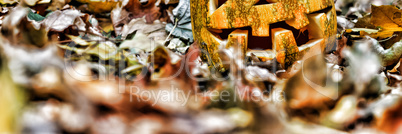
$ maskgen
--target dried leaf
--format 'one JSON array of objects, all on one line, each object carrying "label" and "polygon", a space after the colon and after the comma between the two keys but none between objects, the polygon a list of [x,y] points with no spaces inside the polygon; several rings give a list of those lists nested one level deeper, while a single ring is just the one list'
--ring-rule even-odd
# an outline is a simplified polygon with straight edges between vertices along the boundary
[{"label": "dried leaf", "polygon": [[85,24],[81,18],[78,18],[83,15],[80,11],[71,9],[67,9],[69,10],[57,11],[53,12],[49,15],[43,20],[43,24],[48,27],[49,30],[60,32],[64,31],[65,29],[72,25],[76,25],[77,26],[79,30],[85,31]]},{"label": "dried leaf", "polygon": [[[144,51],[149,52],[153,50],[152,46],[151,41],[145,34],[140,33],[136,33],[136,34],[133,39],[129,40],[125,40],[119,47],[121,49],[127,48],[134,52],[139,51]],[[140,50],[135,50],[138,49]]]},{"label": "dried leaf", "polygon": [[181,54],[185,54],[186,50],[190,47],[188,46],[179,39],[178,38],[174,38],[170,40],[168,45],[167,48],[173,51],[178,52]]},{"label": "dried leaf", "polygon": [[2,36],[6,38],[12,45],[23,44],[30,45],[34,45],[38,47],[42,47],[47,44],[48,40],[47,34],[47,30],[44,28],[38,23],[34,21],[30,21],[27,17],[31,9],[19,6],[18,6],[4,18],[3,22],[4,22],[1,30],[2,32]]},{"label": "dried leaf", "polygon": [[345,124],[350,124],[357,119],[357,114],[358,110],[357,103],[357,97],[353,95],[345,95],[347,96],[343,96],[337,103],[334,108],[334,109],[331,110],[323,121],[326,126],[329,126],[333,128],[341,129],[343,128]]},{"label": "dried leaf", "polygon": [[62,9],[65,5],[71,1],[72,0],[52,0],[50,6],[46,9],[53,11]]},{"label": "dried leaf", "polygon": [[167,5],[170,4],[174,4],[179,3],[180,0],[162,0],[163,3]]},{"label": "dried leaf", "polygon": [[351,28],[353,29],[348,29],[346,30],[351,30],[352,32],[359,33],[358,37],[362,38],[366,36],[369,36],[373,38],[379,39],[383,39],[391,37],[394,35],[394,31],[380,30],[373,29],[361,28]]},{"label": "dried leaf", "polygon": [[166,25],[166,31],[171,32],[174,36],[189,42],[192,43],[193,41],[192,29],[191,25],[190,6],[190,0],[180,0],[179,4],[173,11],[173,13],[175,20],[171,20],[176,24],[172,24],[170,23]]},{"label": "dried leaf", "polygon": [[365,15],[367,16],[363,16],[363,17],[358,19],[354,27],[357,28],[365,28],[376,29],[376,25],[375,27],[371,22],[371,15]]},{"label": "dried leaf", "polygon": [[129,0],[127,4],[124,7],[127,11],[131,13],[133,18],[142,18],[144,17],[146,21],[144,22],[150,23],[154,22],[154,21],[159,19],[161,15],[159,4],[159,3],[161,3],[156,0],[147,0],[143,1],[137,0]]},{"label": "dried leaf", "polygon": [[19,117],[19,112],[23,105],[25,99],[23,99],[25,95],[22,91],[21,87],[16,85],[12,79],[11,74],[7,66],[7,63],[6,58],[3,54],[3,49],[0,49],[0,83],[2,86],[2,90],[0,90],[0,105],[3,107],[8,107],[1,110],[0,111],[0,132],[9,133],[18,133],[17,127],[15,123],[17,121],[17,117]]},{"label": "dried leaf", "polygon": [[381,59],[381,65],[384,66],[388,66],[393,64],[399,61],[400,58],[402,54],[402,41],[395,43],[390,47],[391,48],[385,49],[379,44],[377,40],[371,38],[368,39],[372,42],[374,49],[379,55]]},{"label": "dried leaf", "polygon": [[388,6],[374,6],[373,4],[372,9],[373,10],[371,15],[367,15],[362,18],[359,18],[357,22],[355,27],[358,28],[362,28],[379,29],[379,31],[372,33],[361,35],[362,36],[368,35],[373,38],[380,39],[384,39],[393,36],[394,32],[400,31],[402,30],[401,11],[394,6],[386,5]]},{"label": "dried leaf", "polygon": [[109,41],[104,42],[100,43],[94,47],[90,47],[83,53],[90,55],[95,55],[101,60],[107,60],[111,59],[115,60],[115,61],[120,59],[120,58],[119,54],[118,49],[115,44]]},{"label": "dried leaf", "polygon": [[122,30],[124,25],[128,23],[129,21],[129,13],[119,5],[117,5],[117,7],[112,10],[111,13],[111,21],[112,21],[116,36],[117,35],[121,35]]},{"label": "dried leaf", "polygon": [[21,3],[25,4],[23,5],[31,6],[35,6],[37,4],[43,4],[50,3],[50,0],[21,0]]},{"label": "dried leaf", "polygon": [[95,13],[99,13],[110,12],[117,4],[121,2],[122,1],[106,0],[77,0],[82,3],[87,3],[88,5],[88,10],[91,12]]},{"label": "dried leaf", "polygon": [[344,30],[347,29],[353,28],[355,25],[355,24],[348,20],[344,17],[339,16],[337,17],[337,21],[338,33],[339,33]]},{"label": "dried leaf", "polygon": [[164,29],[166,24],[163,23],[158,20],[157,20],[152,23],[146,23],[146,22],[145,18],[140,18],[136,19],[132,19],[129,24],[124,25],[121,34],[123,39],[125,39],[128,35],[133,33],[133,32],[137,31],[137,33],[140,32],[147,35],[149,38],[154,37],[154,39],[159,40],[164,40],[166,36],[166,33]]},{"label": "dried leaf", "polygon": [[379,27],[381,31],[380,32],[384,33],[379,36],[384,38],[385,34],[390,35],[392,35],[392,33],[398,31],[402,31],[402,11],[395,7],[396,6],[389,5],[379,6],[375,6],[373,5],[372,7],[371,22],[374,26]]},{"label": "dried leaf", "polygon": [[392,5],[394,5],[398,7],[398,8],[402,8],[402,0],[393,0]]},{"label": "dried leaf", "polygon": [[3,4],[13,4],[19,1],[17,0],[0,0],[0,3]]}]

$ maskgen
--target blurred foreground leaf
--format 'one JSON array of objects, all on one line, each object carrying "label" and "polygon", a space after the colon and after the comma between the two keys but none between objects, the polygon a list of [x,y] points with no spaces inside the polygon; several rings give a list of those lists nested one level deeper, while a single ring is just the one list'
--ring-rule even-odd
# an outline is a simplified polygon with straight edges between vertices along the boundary
[{"label": "blurred foreground leaf", "polygon": [[16,124],[17,126],[16,118],[17,118],[21,108],[23,104],[23,98],[24,96],[20,89],[19,89],[17,85],[15,85],[11,78],[10,73],[7,66],[6,67],[5,57],[2,56],[2,51],[0,51],[0,83],[1,87],[0,92],[0,105],[2,108],[0,111],[0,133],[18,133],[17,129]]}]

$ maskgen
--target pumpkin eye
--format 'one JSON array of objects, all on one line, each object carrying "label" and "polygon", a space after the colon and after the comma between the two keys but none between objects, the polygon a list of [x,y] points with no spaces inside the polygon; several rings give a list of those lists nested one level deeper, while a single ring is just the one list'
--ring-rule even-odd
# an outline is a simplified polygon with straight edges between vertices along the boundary
[{"label": "pumpkin eye", "polygon": [[215,5],[216,3],[217,7],[219,7],[224,4],[227,0],[215,0]]},{"label": "pumpkin eye", "polygon": [[259,1],[255,4],[253,5],[260,5],[271,4],[276,2],[276,0],[261,0]]},{"label": "pumpkin eye", "polygon": [[[262,5],[269,4],[277,2],[277,0],[260,0],[255,4],[253,5]],[[219,7],[224,4],[227,0],[215,0],[215,6],[216,4],[218,8]]]}]

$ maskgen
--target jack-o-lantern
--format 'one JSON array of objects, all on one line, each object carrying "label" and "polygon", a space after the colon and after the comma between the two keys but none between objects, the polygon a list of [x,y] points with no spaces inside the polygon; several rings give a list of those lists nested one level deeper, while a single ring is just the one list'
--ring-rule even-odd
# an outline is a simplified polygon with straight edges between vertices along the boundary
[{"label": "jack-o-lantern", "polygon": [[323,52],[326,45],[335,41],[336,27],[336,15],[333,0],[268,0],[264,1],[254,0],[191,0],[191,9],[193,33],[195,39],[207,53],[204,53],[204,57],[211,61],[212,65],[217,66],[222,66],[217,50],[222,41],[227,40],[227,47],[238,43],[245,53],[251,52],[263,61],[272,59],[276,57],[277,61],[286,68],[303,55],[308,50],[313,47],[319,47]]}]

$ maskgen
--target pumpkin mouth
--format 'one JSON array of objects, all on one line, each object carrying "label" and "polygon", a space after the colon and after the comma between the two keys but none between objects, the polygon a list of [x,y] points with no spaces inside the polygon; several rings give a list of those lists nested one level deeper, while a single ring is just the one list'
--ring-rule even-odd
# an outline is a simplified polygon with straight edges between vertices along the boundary
[{"label": "pumpkin mouth", "polygon": [[[306,45],[312,46],[311,42],[317,44],[317,40],[321,40],[325,37],[322,29],[325,29],[325,26],[322,21],[323,17],[328,20],[330,16],[328,16],[333,8],[333,6],[329,6],[321,10],[308,14],[309,19],[311,23],[299,29],[294,28],[294,27],[289,25],[286,21],[282,21],[270,24],[269,25],[269,36],[252,36],[252,29],[250,26],[237,28],[227,29],[219,29],[207,28],[210,33],[216,37],[220,39],[225,40],[229,39],[230,34],[237,30],[242,30],[247,31],[247,46],[246,51],[255,50],[269,50],[273,49],[274,45],[273,36],[275,36],[275,32],[270,32],[276,29],[281,29],[291,31],[293,37],[295,41],[297,46],[303,50],[308,48]],[[268,3],[265,1],[259,1],[256,5],[263,5]],[[219,3],[222,4],[221,0],[219,0]],[[224,3],[227,0],[223,0]]]},{"label": "pumpkin mouth", "polygon": [[[209,33],[210,32],[215,35],[221,39],[228,39],[228,36],[234,31],[239,29],[242,30],[247,30],[248,32],[248,43],[247,41],[248,47],[246,48],[254,50],[259,50],[272,49],[273,43],[272,38],[272,34],[274,33],[270,32],[270,36],[265,37],[259,36],[253,36],[252,34],[251,27],[242,27],[244,28],[224,29],[217,30],[215,29],[209,29]],[[309,40],[309,36],[308,38],[309,33],[308,30],[303,31],[299,29],[295,29],[295,28],[289,25],[284,21],[280,22],[276,23],[270,24],[270,31],[273,29],[277,28],[281,28],[289,30],[291,30],[293,34],[297,44],[297,46],[300,46],[307,43]],[[223,31],[218,33],[216,31]]]}]

